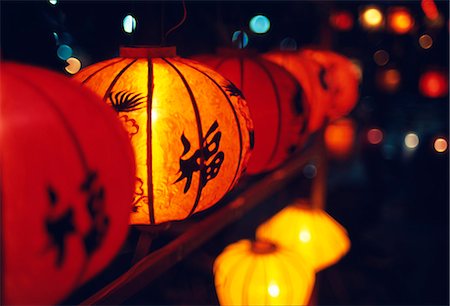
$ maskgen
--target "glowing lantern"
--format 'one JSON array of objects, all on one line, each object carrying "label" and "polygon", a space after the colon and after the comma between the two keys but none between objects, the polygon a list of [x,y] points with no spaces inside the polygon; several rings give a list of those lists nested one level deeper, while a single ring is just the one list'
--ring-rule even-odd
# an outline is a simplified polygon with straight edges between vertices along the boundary
[{"label": "glowing lantern", "polygon": [[329,119],[333,120],[348,114],[353,109],[357,102],[359,97],[358,89],[359,83],[359,77],[357,69],[351,61],[345,57],[336,53],[330,51],[320,50],[305,49],[300,52],[300,56],[317,62],[324,71],[320,76],[321,82],[325,88],[325,91],[321,97],[325,101],[321,102],[326,105],[326,113]]},{"label": "glowing lantern", "polygon": [[299,52],[295,51],[272,51],[264,55],[265,58],[283,67],[295,76],[304,91],[306,105],[309,110],[307,124],[307,128],[309,132],[315,132],[323,125],[326,112],[326,107],[323,96],[327,94],[327,85],[324,79],[326,72],[325,68],[320,66],[318,63],[307,58],[300,56]]},{"label": "glowing lantern", "polygon": [[323,210],[316,208],[311,208],[305,200],[298,200],[295,204],[285,208],[265,223],[261,224],[258,228],[256,234],[257,239],[267,239],[273,241],[282,246],[297,251],[317,272],[338,262],[349,250],[350,246],[350,241],[344,228]]},{"label": "glowing lantern", "polygon": [[95,64],[80,71],[75,77],[103,98],[117,113],[127,130],[135,151],[137,166],[137,183],[131,218],[132,224],[156,224],[168,221],[184,219],[197,212],[207,209],[221,199],[237,182],[246,166],[253,140],[253,131],[246,104],[240,92],[232,83],[213,71],[195,62],[176,57],[175,48],[121,48],[121,57]]},{"label": "glowing lantern", "polygon": [[282,67],[257,56],[252,51],[242,50],[220,50],[219,55],[201,55],[194,58],[208,65],[234,83],[242,92],[248,104],[255,128],[255,148],[247,170],[248,174],[255,174],[270,170],[281,164],[299,143],[305,136],[304,100],[302,96],[302,89],[293,76]]},{"label": "glowing lantern", "polygon": [[306,305],[309,301],[315,278],[312,268],[304,262],[301,256],[290,250],[266,241],[256,241],[242,240],[228,246],[217,258],[214,264],[214,274],[216,291],[221,305]]},{"label": "glowing lantern", "polygon": [[422,95],[429,98],[440,98],[445,97],[448,93],[449,86],[448,83],[448,76],[444,73],[440,71],[436,70],[429,70],[421,75],[419,82],[419,89]]},{"label": "glowing lantern", "polygon": [[406,8],[402,7],[395,7],[390,9],[387,20],[389,29],[393,32],[397,34],[405,34],[411,31],[414,25],[414,19]]},{"label": "glowing lantern", "polygon": [[0,134],[0,187],[2,218],[2,265],[4,302],[8,304],[49,305],[62,300],[72,289],[104,268],[119,249],[127,234],[130,205],[134,186],[135,168],[132,149],[126,134],[112,111],[103,105],[102,101],[87,90],[79,88],[78,84],[58,74],[39,68],[11,63],[1,65]]},{"label": "glowing lantern", "polygon": [[343,118],[335,121],[327,125],[324,134],[325,141],[325,145],[329,153],[334,157],[339,158],[343,158],[347,157],[350,153],[353,147],[355,138],[355,124],[351,119],[347,118]]}]

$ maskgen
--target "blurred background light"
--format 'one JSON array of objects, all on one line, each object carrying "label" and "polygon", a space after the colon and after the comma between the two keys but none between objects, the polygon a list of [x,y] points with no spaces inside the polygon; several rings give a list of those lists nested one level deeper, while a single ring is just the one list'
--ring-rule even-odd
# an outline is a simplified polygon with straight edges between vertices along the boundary
[{"label": "blurred background light", "polygon": [[360,22],[363,27],[367,29],[376,29],[380,28],[383,24],[384,19],[383,14],[379,8],[375,6],[369,6],[364,8],[361,12],[360,17]]},{"label": "blurred background light", "polygon": [[80,60],[74,57],[71,57],[66,60],[66,61],[68,64],[65,68],[66,71],[71,74],[76,74],[81,68],[81,64]]},{"label": "blurred background light", "polygon": [[389,68],[391,69],[381,70],[377,75],[377,83],[379,88],[384,91],[390,93],[397,91],[401,83],[401,75],[400,73],[397,69],[393,68]]},{"label": "blurred background light", "polygon": [[280,50],[289,51],[294,51],[298,49],[298,46],[296,40],[290,37],[285,37],[280,43]]},{"label": "blurred background light", "polygon": [[429,98],[438,98],[445,97],[448,93],[449,86],[448,81],[448,75],[440,71],[434,70],[429,70],[421,75],[419,82],[419,90],[422,95]]},{"label": "blurred background light", "polygon": [[251,19],[249,23],[250,30],[258,34],[263,34],[268,32],[270,28],[270,23],[269,19],[265,16],[261,15],[257,15],[252,18]]},{"label": "blurred background light", "polygon": [[73,52],[71,47],[67,45],[63,44],[59,46],[57,50],[57,55],[60,59],[65,60],[66,60],[72,56],[72,52]]},{"label": "blurred background light", "polygon": [[131,33],[135,31],[136,27],[136,19],[131,15],[127,15],[123,20],[123,28],[124,32],[129,33]]},{"label": "blurred background light", "polygon": [[57,33],[55,32],[53,32],[53,36],[55,40],[56,45],[60,44],[59,43],[59,37]]},{"label": "blurred background light", "polygon": [[56,5],[58,2],[58,0],[49,0],[48,2],[52,5]]},{"label": "blurred background light", "polygon": [[404,141],[405,146],[409,149],[414,149],[418,146],[419,142],[419,138],[418,135],[412,132],[410,133],[409,133],[405,136]]},{"label": "blurred background light", "polygon": [[354,24],[353,15],[348,11],[336,11],[331,13],[330,18],[330,22],[331,26],[340,31],[347,31],[351,30]]},{"label": "blurred background light", "polygon": [[427,49],[431,48],[433,44],[433,40],[431,36],[427,34],[423,34],[425,35],[420,36],[419,40],[419,44],[423,49]]},{"label": "blurred background light", "polygon": [[378,66],[382,66],[386,65],[389,61],[390,57],[388,52],[384,50],[380,49],[374,53],[373,58],[375,62]]},{"label": "blurred background light", "polygon": [[439,12],[435,3],[434,0],[422,0],[421,2],[421,6],[423,11],[427,18],[431,20],[435,20],[439,18]]},{"label": "blurred background light", "polygon": [[374,145],[379,144],[382,142],[383,138],[383,133],[380,129],[376,128],[371,128],[367,133],[367,139],[369,143]]},{"label": "blurred background light", "polygon": [[237,46],[239,48],[245,48],[248,44],[248,36],[246,32],[240,31],[235,31],[232,36],[232,40],[233,44]]},{"label": "blurred background light", "polygon": [[434,144],[434,148],[436,152],[441,153],[445,152],[446,151],[448,147],[448,143],[446,139],[442,137],[439,137],[435,139]]},{"label": "blurred background light", "polygon": [[309,179],[310,179],[314,178],[317,174],[317,169],[315,165],[311,163],[308,163],[308,164],[304,166],[303,171],[304,176]]},{"label": "blurred background light", "polygon": [[396,7],[390,9],[387,20],[388,28],[393,32],[397,34],[405,34],[411,31],[415,23],[414,19],[410,13],[409,10],[403,7]]}]

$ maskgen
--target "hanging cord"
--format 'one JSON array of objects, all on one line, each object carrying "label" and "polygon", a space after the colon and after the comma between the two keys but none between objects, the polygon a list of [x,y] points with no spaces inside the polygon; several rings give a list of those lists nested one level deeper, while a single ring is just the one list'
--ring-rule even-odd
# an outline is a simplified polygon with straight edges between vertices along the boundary
[{"label": "hanging cord", "polygon": [[185,21],[187,17],[187,11],[186,7],[185,0],[182,0],[183,10],[183,16],[182,18],[177,24],[167,31],[163,38],[162,43],[162,45],[165,45],[166,40],[169,34],[170,34],[181,26]]}]

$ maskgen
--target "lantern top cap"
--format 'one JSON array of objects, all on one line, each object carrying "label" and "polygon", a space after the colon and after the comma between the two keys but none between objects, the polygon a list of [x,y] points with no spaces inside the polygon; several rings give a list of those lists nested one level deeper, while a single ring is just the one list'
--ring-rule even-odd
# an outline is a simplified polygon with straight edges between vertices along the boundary
[{"label": "lantern top cap", "polygon": [[251,242],[251,251],[256,254],[269,254],[275,252],[277,249],[277,245],[267,240],[257,240]]},{"label": "lantern top cap", "polygon": [[228,48],[219,47],[216,51],[217,54],[223,56],[257,56],[258,54],[257,50],[253,49],[247,49],[249,48],[244,49]]},{"label": "lantern top cap", "polygon": [[128,46],[120,47],[120,57],[135,58],[149,58],[172,57],[177,57],[176,51],[176,47],[172,46],[168,47],[154,46],[138,45],[133,46]]}]

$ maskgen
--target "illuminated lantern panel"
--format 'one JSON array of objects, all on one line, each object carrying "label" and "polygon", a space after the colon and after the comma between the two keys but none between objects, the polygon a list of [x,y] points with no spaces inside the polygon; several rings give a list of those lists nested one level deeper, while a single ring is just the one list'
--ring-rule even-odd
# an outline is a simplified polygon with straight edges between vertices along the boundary
[{"label": "illuminated lantern panel", "polygon": [[379,8],[375,6],[368,6],[363,9],[360,14],[360,18],[359,18],[361,25],[365,28],[369,30],[373,30],[378,29],[382,27],[384,22],[384,18],[383,14]]},{"label": "illuminated lantern panel", "polygon": [[354,24],[354,22],[353,17],[351,13],[347,11],[335,11],[337,12],[333,12],[330,16],[330,24],[336,29],[340,31],[348,31],[352,29]]},{"label": "illuminated lantern panel", "polygon": [[323,96],[327,96],[327,84],[325,83],[324,76],[326,73],[325,68],[320,66],[317,62],[300,55],[300,53],[296,51],[273,51],[263,55],[263,57],[275,63],[280,65],[290,72],[298,81],[304,91],[306,106],[307,104],[308,113],[307,128],[310,133],[317,131],[323,124],[326,116],[326,105]]},{"label": "illuminated lantern panel", "polygon": [[305,200],[297,200],[296,203],[285,208],[270,219],[258,227],[256,234],[257,239],[265,239],[273,241],[282,246],[296,251],[301,256],[314,268],[316,272],[332,265],[339,261],[350,249],[350,241],[344,228],[323,210],[316,208],[311,208]]},{"label": "illuminated lantern panel", "polygon": [[343,118],[335,121],[327,125],[324,135],[325,141],[325,145],[327,149],[331,156],[339,159],[348,157],[350,154],[353,148],[355,140],[355,124],[352,119],[347,118]]},{"label": "illuminated lantern panel", "polygon": [[347,58],[331,51],[319,50],[305,49],[300,52],[300,56],[310,59],[318,63],[321,68],[319,79],[324,90],[321,96],[323,100],[322,104],[326,106],[326,113],[329,119],[336,119],[348,114],[353,109],[357,102],[359,97],[358,87],[360,78],[356,66]]},{"label": "illuminated lantern panel", "polygon": [[422,95],[429,98],[441,98],[447,96],[449,87],[448,82],[448,76],[444,73],[440,71],[435,70],[431,70],[422,74],[419,80],[419,90]]},{"label": "illuminated lantern panel", "polygon": [[236,183],[245,168],[253,142],[253,129],[247,106],[239,90],[230,82],[215,72],[196,62],[176,57],[175,48],[121,48],[121,57],[91,65],[75,75],[76,79],[99,95],[114,110],[128,132],[135,152],[137,167],[136,187],[131,216],[131,224],[155,224],[173,220],[185,219],[194,213],[207,209],[221,199]]},{"label": "illuminated lantern panel", "polygon": [[411,31],[414,25],[414,19],[406,8],[400,7],[390,8],[387,21],[388,23],[388,28],[393,32],[397,34],[405,34]]},{"label": "illuminated lantern panel", "polygon": [[242,240],[228,246],[216,259],[214,263],[214,278],[217,295],[221,305],[307,305],[314,285],[315,277],[313,270],[297,253],[264,240],[252,242],[248,240]]},{"label": "illuminated lantern panel", "polygon": [[235,84],[239,90],[236,94],[242,92],[248,104],[255,128],[255,148],[247,169],[248,174],[255,174],[274,169],[284,161],[306,136],[305,108],[302,88],[292,75],[282,67],[264,59],[247,50],[219,50],[219,55],[205,55],[195,56],[196,60],[208,65]]},{"label": "illuminated lantern panel", "polygon": [[93,276],[107,265],[119,249],[127,235],[129,214],[134,186],[135,168],[132,149],[127,136],[113,112],[88,90],[81,89],[78,84],[60,75],[40,68],[10,63],[1,65],[2,72],[0,98],[0,162],[2,166],[0,175],[2,220],[2,275],[5,304],[47,305],[57,303],[66,297],[74,288]]}]

